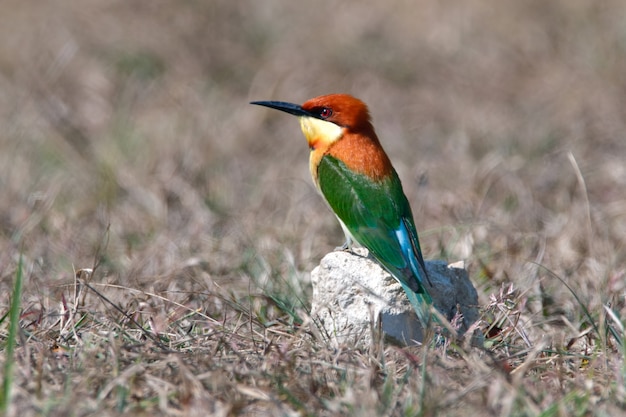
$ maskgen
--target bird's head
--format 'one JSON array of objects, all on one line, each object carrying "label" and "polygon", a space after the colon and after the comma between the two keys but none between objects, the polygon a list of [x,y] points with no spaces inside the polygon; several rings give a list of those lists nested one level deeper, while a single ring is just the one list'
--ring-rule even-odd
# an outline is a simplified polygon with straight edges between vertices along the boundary
[{"label": "bird's head", "polygon": [[368,109],[365,103],[358,99],[346,94],[330,94],[313,98],[300,105],[277,101],[257,101],[250,103],[276,109],[300,117],[301,127],[311,149],[326,148],[343,137],[346,132],[359,133],[374,137],[373,130]]}]

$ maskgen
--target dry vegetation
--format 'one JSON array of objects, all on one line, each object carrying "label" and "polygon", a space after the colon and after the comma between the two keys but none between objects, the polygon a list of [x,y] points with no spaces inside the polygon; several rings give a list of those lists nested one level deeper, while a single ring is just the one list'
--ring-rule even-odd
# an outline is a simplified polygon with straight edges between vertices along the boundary
[{"label": "dry vegetation", "polygon": [[[201,415],[376,415],[613,416],[626,414],[624,333],[618,319],[626,317],[626,8],[621,0],[489,1],[438,2],[393,0],[366,6],[356,1],[62,1],[48,2],[4,0],[0,10],[0,315],[9,311],[19,257],[23,255],[24,285],[8,415],[30,416]],[[414,210],[426,258],[466,259],[490,329],[489,350],[373,346],[367,353],[329,343],[309,319],[309,272],[323,255],[342,242],[341,232],[310,184],[305,142],[294,119],[246,104],[251,100],[276,99],[298,102],[326,92],[350,92],[369,103],[377,130],[401,177]],[[11,360],[6,355],[8,316],[0,322],[1,364]],[[74,275],[76,270],[97,266],[94,273]]]}]

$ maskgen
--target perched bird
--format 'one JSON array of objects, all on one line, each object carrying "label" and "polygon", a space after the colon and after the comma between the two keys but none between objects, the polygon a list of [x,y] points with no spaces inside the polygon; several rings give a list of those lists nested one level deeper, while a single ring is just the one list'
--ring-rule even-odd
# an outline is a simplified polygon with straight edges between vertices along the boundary
[{"label": "perched bird", "polygon": [[340,222],[347,239],[344,248],[351,248],[353,241],[368,249],[371,254],[403,287],[424,328],[428,327],[431,317],[430,308],[432,301],[425,284],[428,280],[411,209],[398,176],[376,135],[366,104],[358,99],[346,94],[330,94],[311,99],[300,105],[277,101],[255,101],[250,103],[283,111],[299,117],[302,130],[310,148],[310,170],[314,183]]}]

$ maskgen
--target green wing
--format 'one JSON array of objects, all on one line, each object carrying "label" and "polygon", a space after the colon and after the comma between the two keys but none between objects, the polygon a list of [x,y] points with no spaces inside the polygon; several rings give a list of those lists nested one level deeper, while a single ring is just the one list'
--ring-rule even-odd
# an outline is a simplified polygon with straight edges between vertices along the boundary
[{"label": "green wing", "polygon": [[330,206],[358,243],[368,249],[374,258],[378,260],[405,288],[422,295],[426,302],[431,302],[427,292],[423,285],[427,277],[411,210],[395,170],[387,179],[377,182],[364,175],[352,172],[342,162],[331,156],[327,155],[322,158],[318,167],[318,177],[321,191]]}]

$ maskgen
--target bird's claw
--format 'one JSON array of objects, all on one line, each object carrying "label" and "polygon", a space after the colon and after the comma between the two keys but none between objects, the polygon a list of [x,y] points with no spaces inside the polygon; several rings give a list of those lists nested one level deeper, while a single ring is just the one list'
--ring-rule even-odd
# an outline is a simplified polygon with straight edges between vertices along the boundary
[{"label": "bird's claw", "polygon": [[347,241],[341,246],[339,246],[334,249],[334,251],[342,251],[353,252],[351,242]]}]

